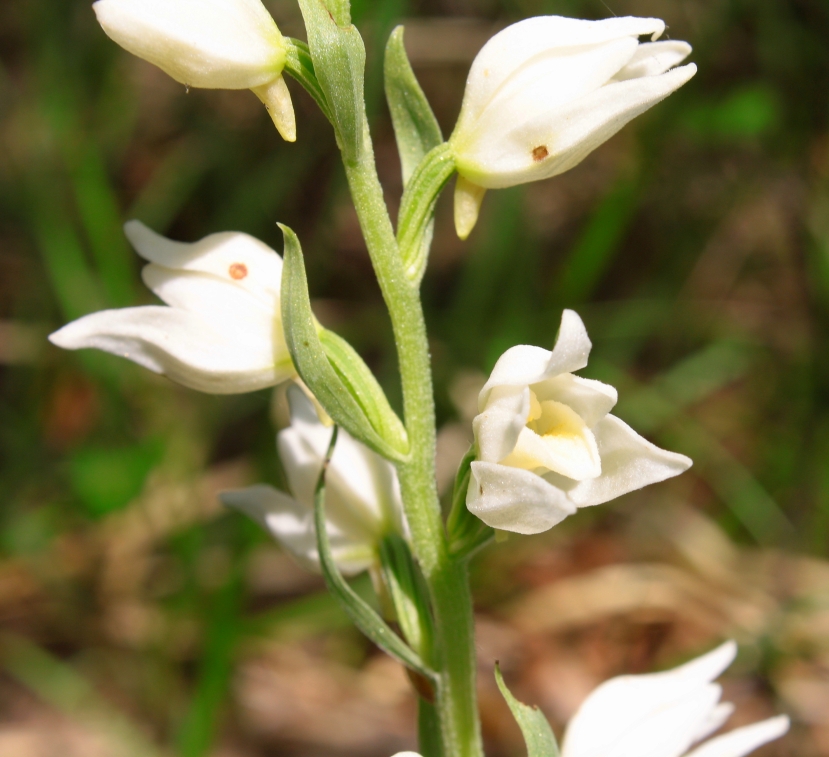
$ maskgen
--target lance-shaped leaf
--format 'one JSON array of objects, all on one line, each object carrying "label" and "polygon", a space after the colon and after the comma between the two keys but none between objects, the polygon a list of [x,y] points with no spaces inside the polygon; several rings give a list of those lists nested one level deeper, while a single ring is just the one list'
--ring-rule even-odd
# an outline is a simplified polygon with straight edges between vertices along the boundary
[{"label": "lance-shaped leaf", "polygon": [[316,76],[312,58],[307,44],[301,40],[285,37],[286,53],[285,72],[298,81],[319,106],[326,118],[333,123],[331,111],[324,93]]},{"label": "lance-shaped leaf", "polygon": [[325,477],[337,437],[337,427],[335,427],[320,474],[315,492],[315,508],[314,512],[318,551],[322,572],[328,588],[360,631],[379,647],[415,672],[433,681],[436,675],[422,660],[382,619],[375,610],[371,607],[349,586],[340,573],[332,556],[327,529],[325,514]]},{"label": "lance-shaped leaf", "polygon": [[354,163],[366,149],[370,149],[364,99],[365,46],[358,30],[351,23],[348,3],[343,0],[329,0],[331,8],[322,0],[299,0],[300,9],[304,19],[315,72],[317,78],[331,110],[332,121],[344,160]]},{"label": "lance-shaped leaf", "polygon": [[444,142],[439,124],[415,76],[406,53],[403,39],[405,27],[397,26],[391,34],[385,50],[384,67],[385,90],[399,152],[404,186],[427,153]]},{"label": "lance-shaped leaf", "polygon": [[[298,373],[334,422],[342,426],[354,437],[388,459],[399,461],[406,458],[408,443],[398,431],[387,438],[381,431],[401,423],[388,420],[393,413],[387,402],[380,403],[378,397],[382,392],[376,382],[369,388],[365,379],[368,369],[363,366],[358,370],[353,370],[356,361],[341,359],[347,353],[340,342],[336,351],[338,370],[334,368],[326,355],[311,308],[305,271],[300,244],[295,234],[288,227],[280,225],[285,238],[284,261],[281,295],[283,327],[288,348]],[[375,428],[360,399],[376,414],[382,406],[386,414],[379,428]],[[336,340],[328,338],[328,344],[336,344]],[[360,388],[359,393],[352,390],[355,386]]]},{"label": "lance-shaped leaf", "polygon": [[428,152],[414,171],[404,191],[398,218],[397,238],[407,275],[413,282],[420,282],[425,271],[432,234],[435,205],[440,193],[455,170],[455,159],[449,144],[443,143]]},{"label": "lance-shaped leaf", "polygon": [[513,696],[504,681],[499,667],[496,663],[495,672],[496,682],[513,715],[521,730],[526,744],[528,757],[558,757],[559,751],[557,742],[548,721],[539,709],[522,703]]}]

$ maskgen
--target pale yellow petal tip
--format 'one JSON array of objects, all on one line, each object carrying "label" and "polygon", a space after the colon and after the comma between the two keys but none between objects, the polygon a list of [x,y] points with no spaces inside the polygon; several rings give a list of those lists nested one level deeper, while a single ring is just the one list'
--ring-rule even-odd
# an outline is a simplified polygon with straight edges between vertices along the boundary
[{"label": "pale yellow petal tip", "polygon": [[279,133],[285,141],[296,142],[296,119],[289,91],[283,77],[281,75],[267,84],[251,89],[264,104],[273,122]]},{"label": "pale yellow petal tip", "polygon": [[454,197],[454,216],[456,231],[461,240],[467,239],[477,223],[480,208],[487,189],[471,182],[459,175],[456,183]]}]

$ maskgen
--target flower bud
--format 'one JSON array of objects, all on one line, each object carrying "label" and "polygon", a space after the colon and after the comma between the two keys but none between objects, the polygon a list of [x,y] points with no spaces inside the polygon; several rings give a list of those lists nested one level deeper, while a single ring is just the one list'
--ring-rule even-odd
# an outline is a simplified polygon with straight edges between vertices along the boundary
[{"label": "flower bud", "polygon": [[[335,447],[326,474],[325,511],[328,534],[334,559],[343,574],[352,575],[377,565],[380,539],[389,532],[406,533],[397,473],[393,465],[340,429]],[[219,496],[225,504],[240,510],[258,522],[306,568],[319,572],[319,561],[314,523],[314,494],[333,429],[321,421],[315,406],[298,385],[293,385],[287,390],[292,424],[278,433],[278,446],[281,460],[293,497],[267,485],[255,485],[242,490],[224,492]]]},{"label": "flower bud", "polygon": [[494,36],[476,56],[469,74],[459,120],[450,139],[459,175],[456,193],[456,227],[463,239],[474,225],[485,189],[506,187],[547,178],[571,169],[634,118],[688,81],[697,69],[693,64],[674,69],[692,50],[687,43],[678,41],[639,43],[638,36],[649,35],[655,41],[666,27],[660,19],[628,17],[591,21],[544,15],[515,23]]},{"label": "flower bud", "polygon": [[158,235],[136,220],[125,225],[125,233],[139,254],[151,263],[141,271],[145,284],[169,306],[148,306],[100,311],[71,322],[49,337],[53,344],[66,349],[94,348],[122,356],[191,388],[214,394],[244,393],[275,385],[296,375],[282,332],[280,302],[282,258],[261,242],[245,234],[230,232],[214,234],[192,244],[175,242]]},{"label": "flower bud", "polygon": [[99,22],[108,36],[129,52],[154,64],[185,86],[213,89],[251,89],[264,103],[281,135],[290,142],[296,139],[295,119],[289,93],[281,75],[286,59],[286,44],[273,19],[259,0],[99,0],[92,5]]},{"label": "flower bud", "polygon": [[557,342],[552,352],[533,346],[514,346],[500,357],[479,396],[479,414],[472,423],[479,457],[472,464],[466,502],[468,509],[493,528],[530,535],[547,530],[581,507],[600,504],[637,489],[682,473],[692,464],[688,457],[660,449],[640,436],[624,422],[609,413],[618,399],[614,387],[572,374],[586,366],[591,344],[583,324],[576,312],[564,310]]}]

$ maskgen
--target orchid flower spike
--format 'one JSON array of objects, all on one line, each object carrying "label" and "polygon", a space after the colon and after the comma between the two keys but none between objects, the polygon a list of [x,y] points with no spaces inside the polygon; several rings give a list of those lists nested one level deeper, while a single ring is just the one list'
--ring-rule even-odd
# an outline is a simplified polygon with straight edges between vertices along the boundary
[{"label": "orchid flower spike", "polygon": [[567,726],[561,750],[561,757],[710,757],[743,757],[761,746],[785,734],[789,727],[789,717],[779,716],[733,730],[694,747],[719,729],[734,711],[733,705],[719,701],[722,693],[721,687],[713,682],[733,661],[738,647],[732,640],[710,652],[673,670],[653,674],[619,676],[603,683],[587,697]]},{"label": "orchid flower spike", "polygon": [[591,344],[581,318],[571,310],[564,310],[555,347],[552,351],[532,346],[515,346],[501,356],[479,395],[479,413],[472,422],[478,456],[472,464],[466,501],[468,509],[492,528],[532,535],[549,529],[580,508],[604,503],[631,491],[680,474],[693,464],[688,457],[661,449],[642,438],[624,422],[609,413],[617,401],[617,392],[612,386],[572,374],[586,366]]},{"label": "orchid flower spike", "polygon": [[[329,538],[334,559],[343,574],[352,575],[374,566],[378,561],[379,540],[392,531],[407,536],[397,473],[392,464],[354,439],[343,429],[339,429],[338,437],[326,475],[325,510]],[[293,497],[267,485],[257,485],[241,490],[224,492],[220,496],[223,503],[247,514],[261,525],[306,568],[320,572],[314,521],[314,493],[333,431],[332,427],[322,422],[313,403],[295,383],[287,389],[292,424],[278,433],[279,454]]]},{"label": "orchid flower spike", "polygon": [[282,258],[263,243],[245,234],[229,232],[211,235],[194,244],[178,243],[160,236],[136,220],[125,224],[125,233],[139,254],[151,263],[141,271],[145,284],[170,307],[155,305],[95,312],[70,323],[48,337],[53,344],[66,349],[94,348],[122,356],[193,389],[214,394],[228,394],[248,392],[275,385],[296,376],[282,329],[280,305]]},{"label": "orchid flower spike", "polygon": [[494,36],[481,50],[471,66],[459,119],[449,142],[455,157],[458,179],[455,192],[455,219],[458,235],[465,239],[474,227],[485,191],[545,179],[567,171],[636,117],[687,82],[697,72],[694,63],[674,69],[692,50],[683,41],[639,42],[638,37],[645,35],[656,41],[666,27],[662,20],[651,18],[623,17],[592,21],[545,15],[513,24]]},{"label": "orchid flower spike", "polygon": [[127,51],[156,65],[177,81],[188,87],[215,89],[251,89],[265,105],[277,129],[286,141],[296,141],[295,117],[289,92],[282,76],[287,50],[286,44],[273,19],[260,0],[99,0],[92,5],[98,20],[107,35]]}]

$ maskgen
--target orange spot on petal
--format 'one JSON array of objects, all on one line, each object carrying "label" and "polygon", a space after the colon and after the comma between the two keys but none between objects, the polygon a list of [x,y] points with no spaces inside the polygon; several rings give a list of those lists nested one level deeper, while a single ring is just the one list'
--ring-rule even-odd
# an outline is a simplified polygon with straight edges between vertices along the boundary
[{"label": "orange spot on petal", "polygon": [[539,162],[545,159],[550,154],[545,144],[537,147],[532,150],[532,157],[535,162]]},{"label": "orange spot on petal", "polygon": [[245,278],[248,274],[248,270],[246,266],[242,263],[233,263],[229,268],[229,274],[233,280],[241,280]]}]

